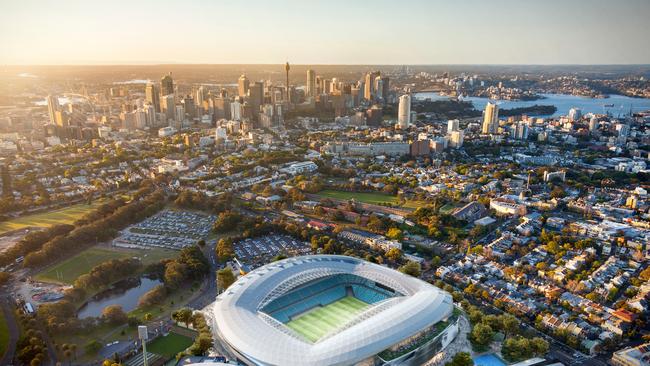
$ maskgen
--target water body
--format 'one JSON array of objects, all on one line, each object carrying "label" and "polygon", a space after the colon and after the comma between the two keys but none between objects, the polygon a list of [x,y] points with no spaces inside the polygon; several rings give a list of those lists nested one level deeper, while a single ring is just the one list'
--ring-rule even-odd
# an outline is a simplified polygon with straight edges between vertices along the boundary
[{"label": "water body", "polygon": [[142,295],[156,286],[162,283],[161,281],[142,277],[143,278],[126,280],[118,282],[113,288],[105,291],[95,296],[84,305],[78,312],[78,318],[96,317],[100,317],[104,308],[107,306],[116,304],[121,306],[125,312],[133,310],[137,307],[138,301]]},{"label": "water body", "polygon": [[[68,104],[79,104],[84,103],[85,99],[81,97],[57,97],[60,106],[62,106]],[[42,99],[42,100],[34,102],[34,105],[41,106],[47,106],[47,101],[46,99]]]},{"label": "water body", "polygon": [[113,82],[113,84],[143,84],[152,83],[153,81],[149,79],[132,79],[130,80]]},{"label": "water body", "polygon": [[[608,98],[594,98],[577,96],[562,94],[540,94],[546,98],[530,101],[520,101],[498,100],[496,102],[502,110],[507,109],[537,105],[554,105],[557,109],[556,113],[551,117],[566,116],[571,108],[580,108],[583,114],[592,113],[596,113],[600,114],[609,113],[615,117],[622,116],[628,114],[631,108],[633,112],[638,112],[650,110],[650,99],[646,98],[635,98],[619,95],[612,95]],[[416,99],[447,100],[452,99],[447,96],[442,96],[436,92],[421,92],[413,94]],[[461,100],[472,102],[475,109],[482,110],[489,101],[495,102],[496,101],[483,97],[465,97]]]}]

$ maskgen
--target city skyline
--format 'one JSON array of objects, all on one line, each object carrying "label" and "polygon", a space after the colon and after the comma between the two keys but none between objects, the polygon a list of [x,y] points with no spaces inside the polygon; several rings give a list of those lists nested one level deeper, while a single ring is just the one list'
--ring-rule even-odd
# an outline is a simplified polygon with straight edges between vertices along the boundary
[{"label": "city skyline", "polygon": [[455,4],[444,1],[427,2],[415,0],[400,2],[376,1],[372,3],[316,2],[303,3],[291,0],[270,3],[255,1],[245,6],[234,2],[172,1],[153,2],[149,1],[98,3],[88,4],[76,1],[55,2],[28,1],[8,4],[0,19],[0,65],[83,64],[279,64],[289,60],[294,64],[400,64],[423,65],[452,64],[650,64],[650,50],[642,46],[650,28],[644,18],[650,11],[650,2],[637,0],[615,3],[604,1],[549,1],[541,4],[506,0],[487,3],[472,1]]}]

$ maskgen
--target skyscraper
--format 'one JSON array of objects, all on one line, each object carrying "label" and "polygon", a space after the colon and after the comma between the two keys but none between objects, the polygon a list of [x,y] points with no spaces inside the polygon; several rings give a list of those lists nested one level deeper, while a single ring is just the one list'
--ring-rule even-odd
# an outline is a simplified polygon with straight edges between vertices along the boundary
[{"label": "skyscraper", "polygon": [[263,103],[264,99],[264,84],[261,82],[256,82],[249,88],[249,102],[252,109],[252,116],[256,119],[259,115],[260,111],[260,107]]},{"label": "skyscraper", "polygon": [[316,74],[314,70],[308,69],[310,70],[307,70],[306,93],[307,96],[314,97],[316,94]]},{"label": "skyscraper", "polygon": [[598,118],[596,116],[592,116],[589,123],[589,130],[591,134],[595,134],[598,130],[599,124]]},{"label": "skyscraper", "polygon": [[166,119],[165,117],[165,122],[170,119],[174,119],[175,117],[175,103],[173,94],[170,94],[162,96],[161,101],[161,109],[163,113],[165,113]]},{"label": "skyscraper", "polygon": [[453,119],[455,120],[448,120],[447,134],[451,134],[451,132],[458,131],[459,129],[459,120],[457,119]]},{"label": "skyscraper", "polygon": [[250,85],[250,81],[249,80],[244,73],[239,77],[238,82],[238,94],[241,98],[247,95],[249,90]]},{"label": "skyscraper", "polygon": [[374,71],[376,72],[367,73],[365,77],[364,86],[365,84],[364,97],[365,99],[370,101],[374,99],[375,93],[375,82],[374,82],[377,77],[381,75],[379,71]]},{"label": "skyscraper", "polygon": [[57,97],[52,95],[48,95],[47,98],[48,107],[48,111],[50,122],[51,123],[55,124],[56,122],[56,113],[60,108]]},{"label": "skyscraper", "polygon": [[389,86],[390,78],[386,76],[382,77],[383,90],[382,91],[382,96],[385,102],[386,101],[387,101],[389,97]]},{"label": "skyscraper", "polygon": [[290,91],[289,76],[290,66],[288,62],[287,61],[285,65],[286,77],[286,99],[287,103],[291,104]]},{"label": "skyscraper", "polygon": [[374,84],[375,96],[378,99],[383,99],[383,81],[381,76],[377,76],[374,80],[375,86]]},{"label": "skyscraper", "polygon": [[147,102],[151,104],[154,108],[156,112],[160,112],[160,97],[156,90],[155,86],[153,83],[149,83],[146,85],[145,92],[145,98]]},{"label": "skyscraper", "polygon": [[494,103],[488,102],[485,108],[484,115],[484,119],[482,127],[482,134],[496,134],[498,131],[499,122],[498,121],[498,113],[499,109],[498,105]]},{"label": "skyscraper", "polygon": [[582,116],[582,112],[581,109],[577,108],[570,108],[568,116],[570,121],[574,122],[580,120]]},{"label": "skyscraper", "polygon": [[398,118],[398,122],[397,127],[401,129],[406,129],[409,127],[411,114],[411,95],[406,94],[399,97]]},{"label": "skyscraper", "polygon": [[171,71],[169,74],[162,77],[161,80],[161,95],[167,95],[174,94],[174,89],[173,80],[171,76]]}]

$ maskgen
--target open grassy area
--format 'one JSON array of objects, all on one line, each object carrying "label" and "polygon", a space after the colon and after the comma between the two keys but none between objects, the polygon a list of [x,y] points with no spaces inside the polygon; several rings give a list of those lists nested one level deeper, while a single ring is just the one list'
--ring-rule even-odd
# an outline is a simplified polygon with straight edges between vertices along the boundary
[{"label": "open grassy area", "polygon": [[159,261],[165,258],[171,258],[176,256],[178,252],[164,249],[136,250],[118,248],[98,247],[92,247],[72,257],[58,263],[46,269],[35,276],[36,280],[47,282],[54,282],[58,283],[71,284],[81,275],[87,273],[94,267],[103,262],[113,259],[117,259],[131,257],[140,257],[145,265],[151,263]]},{"label": "open grassy area", "polygon": [[398,197],[378,192],[350,192],[326,189],[316,194],[325,198],[329,198],[343,200],[355,199],[357,202],[380,205],[390,204],[394,206],[399,206],[405,209],[410,209],[414,210],[422,206],[426,205],[426,202],[408,199],[403,205],[399,205]]},{"label": "open grassy area", "polygon": [[101,205],[105,201],[101,200],[97,200],[90,204],[78,204],[63,208],[51,211],[23,216],[0,223],[0,234],[10,231],[31,227],[49,227],[58,224],[71,224],[89,212]]},{"label": "open grassy area", "polygon": [[377,192],[352,192],[333,190],[324,190],[317,193],[320,197],[329,198],[343,200],[347,200],[354,199],[359,202],[371,204],[385,204],[387,203],[395,205],[399,203],[397,197]]},{"label": "open grassy area", "polygon": [[160,337],[154,340],[147,345],[147,351],[153,353],[161,355],[169,358],[173,357],[178,353],[188,348],[193,343],[193,339],[173,332],[171,332],[165,336]]},{"label": "open grassy area", "polygon": [[0,312],[0,356],[5,355],[3,354],[7,351],[9,340],[9,331],[5,317],[3,312]]},{"label": "open grassy area", "polygon": [[340,327],[352,319],[360,312],[369,305],[353,297],[349,296],[322,307],[318,307],[286,323],[287,326],[311,341],[314,342],[330,332]]}]

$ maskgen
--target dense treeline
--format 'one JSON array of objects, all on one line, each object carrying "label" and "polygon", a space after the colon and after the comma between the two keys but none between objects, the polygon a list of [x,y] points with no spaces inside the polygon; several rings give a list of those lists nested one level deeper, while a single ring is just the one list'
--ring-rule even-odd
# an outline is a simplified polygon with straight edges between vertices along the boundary
[{"label": "dense treeline", "polygon": [[217,213],[223,212],[224,211],[231,207],[232,200],[232,196],[229,192],[215,197],[209,197],[200,192],[185,190],[178,195],[179,196],[175,199],[174,204],[182,208],[202,210]]},{"label": "dense treeline", "polygon": [[146,272],[150,275],[162,279],[164,283],[155,287],[140,297],[137,306],[141,308],[163,303],[169,293],[179,288],[184,284],[190,281],[195,281],[201,279],[209,272],[210,268],[208,260],[198,246],[190,246],[182,249],[178,257],[174,259],[166,259],[151,265],[146,268]]},{"label": "dense treeline", "polygon": [[103,218],[78,227],[66,234],[58,236],[45,243],[40,250],[28,254],[23,262],[26,267],[34,267],[46,265],[72,252],[87,248],[99,242],[113,238],[120,229],[154,214],[164,207],[166,199],[165,195],[160,189],[141,198],[133,200],[129,203],[116,209],[113,213]]},{"label": "dense treeline", "polygon": [[87,291],[91,289],[97,289],[108,285],[122,278],[139,270],[142,266],[141,260],[134,258],[125,258],[123,259],[112,259],[95,266],[89,273],[81,275],[75,280],[74,285],[75,288]]},{"label": "dense treeline", "polygon": [[45,363],[47,359],[47,348],[43,338],[42,332],[38,329],[36,319],[28,315],[20,313],[19,318],[22,330],[21,334],[16,346],[16,358],[22,365],[40,365]]},{"label": "dense treeline", "polygon": [[67,234],[74,229],[74,225],[56,225],[47,229],[29,233],[14,245],[2,253],[0,255],[0,266],[4,266],[12,263],[19,257],[34,251],[40,250],[45,243],[56,237]]}]

